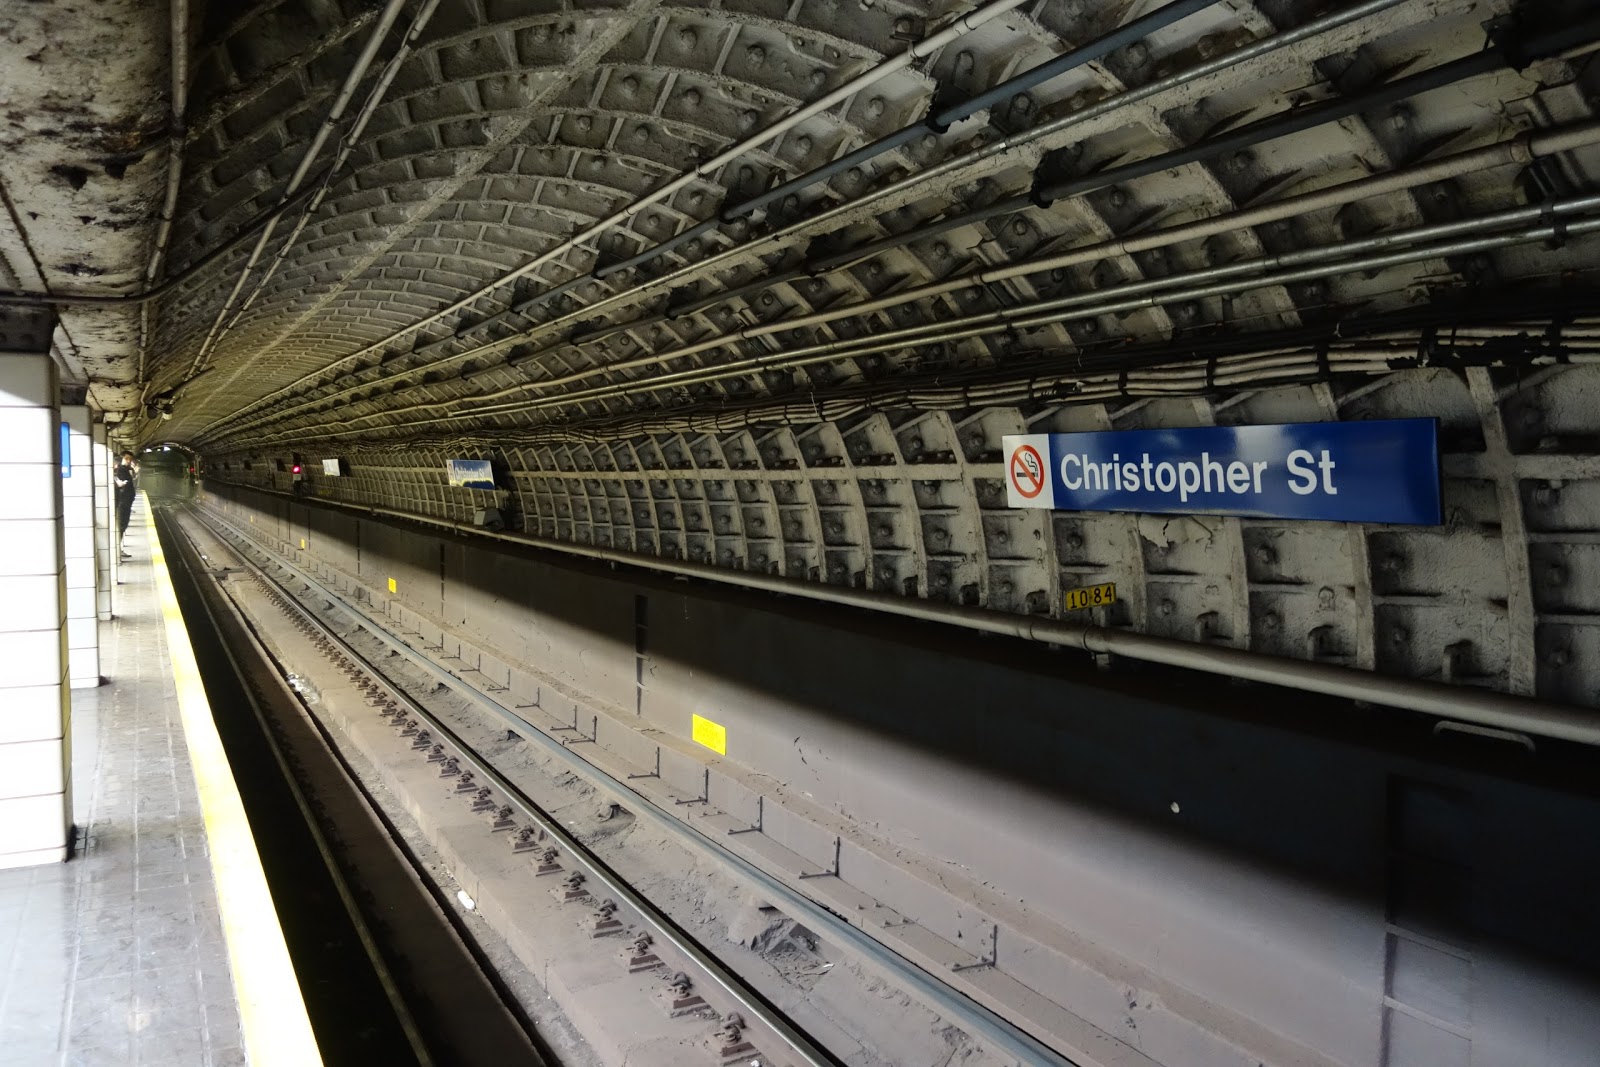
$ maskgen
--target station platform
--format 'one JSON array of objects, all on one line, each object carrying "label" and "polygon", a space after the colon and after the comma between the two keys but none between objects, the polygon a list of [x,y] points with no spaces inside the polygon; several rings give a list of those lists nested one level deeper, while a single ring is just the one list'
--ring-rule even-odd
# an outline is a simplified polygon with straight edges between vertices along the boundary
[{"label": "station platform", "polygon": [[0,1067],[80,1067],[130,1063],[174,1067],[226,1067],[247,1062],[235,973],[250,962],[231,956],[216,879],[226,871],[213,865],[215,815],[201,805],[158,582],[166,580],[146,502],[141,495],[126,540],[132,558],[121,565],[114,620],[100,625],[104,685],[72,692],[72,795],[77,841],[69,862],[0,871]]}]

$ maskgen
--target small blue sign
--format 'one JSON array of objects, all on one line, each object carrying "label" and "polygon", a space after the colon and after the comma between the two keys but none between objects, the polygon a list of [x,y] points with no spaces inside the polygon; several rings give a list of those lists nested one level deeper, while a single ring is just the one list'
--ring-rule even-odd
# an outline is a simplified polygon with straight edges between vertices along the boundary
[{"label": "small blue sign", "polygon": [[496,489],[491,463],[487,460],[452,459],[447,461],[448,478],[450,486],[487,490]]},{"label": "small blue sign", "polygon": [[72,474],[70,447],[71,434],[69,424],[63,421],[60,425],[60,452],[61,474],[63,478],[70,478]]},{"label": "small blue sign", "polygon": [[1436,419],[1407,419],[1297,424],[1006,436],[1003,441],[1008,504],[1013,507],[1182,514],[1208,514],[1386,524],[1437,525],[1442,521]]}]

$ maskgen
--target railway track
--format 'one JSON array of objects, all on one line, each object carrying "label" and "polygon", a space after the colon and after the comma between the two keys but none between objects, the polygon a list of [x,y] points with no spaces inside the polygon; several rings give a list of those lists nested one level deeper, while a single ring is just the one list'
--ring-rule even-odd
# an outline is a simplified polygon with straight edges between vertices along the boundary
[{"label": "railway track", "polygon": [[707,1062],[822,1065],[856,1061],[849,1050],[830,1049],[657,905],[608,859],[531,794],[485,745],[437,707],[420,678],[516,737],[534,743],[549,763],[578,777],[613,810],[647,825],[701,860],[708,861],[807,930],[866,966],[965,1035],[963,1051],[951,1063],[1068,1065],[1072,1062],[883,946],[840,917],[691,826],[678,813],[578,754],[586,738],[577,721],[558,738],[459,678],[443,648],[418,648],[376,615],[221,517],[189,507],[182,516],[188,538],[226,547],[231,571],[244,572],[302,636],[361,693],[369,714],[450,787],[457,804],[479,816],[487,833],[502,834],[514,856],[527,855],[535,882],[557,884],[554,893],[600,943],[604,935],[617,934],[629,970],[657,976],[656,1002],[670,1014],[697,1014],[719,1024],[702,1042]]},{"label": "railway track", "polygon": [[279,898],[276,903],[325,1064],[414,1063],[423,1066],[488,1062],[544,1067],[558,1062],[532,1024],[497,987],[497,978],[432,897],[417,858],[368,794],[313,716],[302,706],[248,614],[223,579],[236,568],[213,569],[190,539],[159,510],[156,518],[168,547],[174,581],[199,652],[229,759],[246,801],[252,832]]}]

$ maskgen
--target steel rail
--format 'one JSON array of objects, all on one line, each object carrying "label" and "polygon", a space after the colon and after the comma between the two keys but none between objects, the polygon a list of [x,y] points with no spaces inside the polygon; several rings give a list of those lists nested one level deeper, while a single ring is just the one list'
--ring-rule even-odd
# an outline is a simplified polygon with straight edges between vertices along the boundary
[{"label": "steel rail", "polygon": [[[697,830],[612,774],[588,762],[509,708],[424,655],[387,626],[300,567],[261,544],[229,520],[207,509],[200,520],[215,530],[214,522],[232,531],[236,538],[274,561],[380,641],[444,685],[507,723],[576,773],[617,796],[632,811],[731,869],[736,876],[754,882],[776,905],[870,960],[901,985],[962,1026],[969,1034],[1029,1067],[1081,1067],[1007,1020],[909,962],[848,921]],[[524,797],[516,805],[527,809],[524,813],[595,873],[597,880],[647,919],[671,945],[712,975],[720,987],[787,1042],[807,1063],[819,1066],[834,1063],[758,999],[743,992],[743,984],[613,872],[555,821]],[[414,699],[399,692],[399,697],[438,727],[483,778],[508,797],[521,797],[516,788]],[[352,648],[349,654],[365,663],[376,677],[383,677],[381,670]],[[348,642],[329,634],[348,650]]]},{"label": "steel rail", "polygon": [[[265,548],[248,541],[246,546],[228,545],[239,560],[266,586],[277,590],[293,610],[349,659],[362,665],[395,702],[426,724],[431,735],[454,749],[461,764],[504,796],[522,817],[542,830],[591,873],[595,881],[636,912],[647,925],[713,979],[722,990],[737,1001],[740,1009],[759,1019],[811,1067],[835,1067],[837,1061],[815,1045],[774,1012],[740,980],[677,928],[673,921],[633,889],[601,859],[505,777],[435,713],[407,693],[376,664],[300,602],[300,597],[244,554],[251,547],[293,571],[332,603],[344,606],[344,600]],[[529,736],[547,736],[519,716],[512,727],[521,726]],[[205,517],[195,515],[196,521],[227,540]],[[358,619],[357,626],[376,635],[371,625]]]},{"label": "steel rail", "polygon": [[[379,944],[347,874],[335,856],[334,850],[299,779],[294,774],[288,753],[269,725],[269,716],[244,667],[229,640],[218,641],[224,656],[237,679],[264,741],[287,786],[290,795],[350,921],[359,942],[398,1021],[406,1041],[417,1058],[420,1067],[431,1067],[436,1062]],[[167,514],[158,518],[158,525],[166,525],[182,539],[176,542],[185,557],[196,586],[200,606],[211,628],[220,638],[224,634],[218,609],[226,607],[265,662],[272,663],[272,656],[246,618],[242,606],[220,582],[211,583],[213,595],[222,602],[214,605],[201,580],[205,556],[191,536]]]}]

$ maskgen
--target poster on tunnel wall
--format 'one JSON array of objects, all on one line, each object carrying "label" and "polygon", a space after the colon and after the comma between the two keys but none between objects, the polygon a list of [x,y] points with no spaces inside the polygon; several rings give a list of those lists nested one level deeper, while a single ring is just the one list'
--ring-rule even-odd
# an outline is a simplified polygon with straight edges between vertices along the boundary
[{"label": "poster on tunnel wall", "polygon": [[452,459],[447,461],[448,480],[450,486],[486,490],[496,489],[491,463],[487,460],[461,459]]}]

